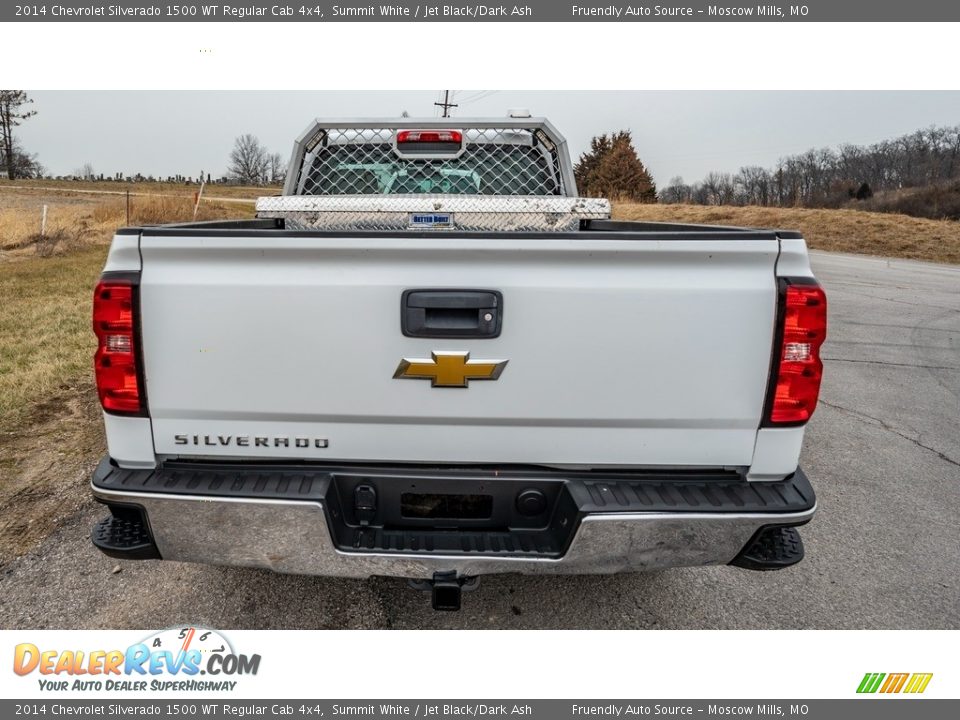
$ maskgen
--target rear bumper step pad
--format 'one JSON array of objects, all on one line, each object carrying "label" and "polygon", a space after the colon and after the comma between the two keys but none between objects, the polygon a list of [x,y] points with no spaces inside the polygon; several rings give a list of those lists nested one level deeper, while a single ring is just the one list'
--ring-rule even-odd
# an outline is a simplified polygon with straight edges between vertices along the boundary
[{"label": "rear bumper step pad", "polygon": [[767,527],[760,530],[747,546],[730,564],[741,568],[762,571],[782,569],[799,563],[804,558],[804,548],[802,540],[796,527]]},{"label": "rear bumper step pad", "polygon": [[454,483],[465,480],[505,480],[518,487],[525,481],[541,480],[570,483],[582,512],[796,512],[812,508],[815,503],[814,491],[801,468],[780,482],[746,482],[740,474],[721,472],[679,472],[663,473],[643,472],[578,473],[553,469],[531,470],[491,469],[487,470],[365,467],[357,466],[263,466],[243,464],[168,463],[155,469],[135,470],[117,468],[105,457],[94,471],[93,485],[104,489],[222,497],[323,501],[332,479],[339,476],[396,479],[435,477]]},{"label": "rear bumper step pad", "polygon": [[125,507],[121,505],[116,505],[111,508],[111,514],[96,524],[91,532],[91,539],[94,545],[105,554],[113,558],[134,560],[147,559],[159,559],[160,555],[147,526],[142,509],[137,507]]}]

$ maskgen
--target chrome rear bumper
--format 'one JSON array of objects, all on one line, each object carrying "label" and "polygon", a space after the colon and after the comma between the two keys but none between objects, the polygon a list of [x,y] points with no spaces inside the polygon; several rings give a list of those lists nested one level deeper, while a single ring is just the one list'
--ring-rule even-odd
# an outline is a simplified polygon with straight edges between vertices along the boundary
[{"label": "chrome rear bumper", "polygon": [[600,574],[684,566],[722,565],[730,563],[763,527],[801,525],[811,518],[817,508],[810,497],[810,507],[798,512],[600,512],[584,514],[566,550],[558,557],[415,553],[343,550],[335,545],[323,501],[196,495],[109,489],[93,484],[94,497],[111,506],[136,506],[144,510],[150,533],[162,559],[263,568],[285,573],[350,577],[387,576],[430,579],[435,573],[453,571],[463,576],[503,573]]}]

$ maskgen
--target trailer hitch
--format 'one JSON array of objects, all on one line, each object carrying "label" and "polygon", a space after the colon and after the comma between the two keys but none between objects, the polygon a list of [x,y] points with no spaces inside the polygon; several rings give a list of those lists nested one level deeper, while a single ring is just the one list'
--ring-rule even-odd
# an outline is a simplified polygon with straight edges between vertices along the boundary
[{"label": "trailer hitch", "polygon": [[411,579],[407,582],[413,589],[431,593],[431,607],[436,611],[459,611],[461,607],[461,597],[463,592],[472,591],[479,585],[479,577],[458,577],[456,571],[435,572],[432,579]]}]

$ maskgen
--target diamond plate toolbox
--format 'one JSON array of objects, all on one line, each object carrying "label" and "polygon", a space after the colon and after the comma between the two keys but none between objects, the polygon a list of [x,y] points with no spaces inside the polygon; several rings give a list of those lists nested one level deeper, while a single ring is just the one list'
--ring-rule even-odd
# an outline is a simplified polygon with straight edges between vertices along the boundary
[{"label": "diamond plate toolbox", "polygon": [[610,203],[607,199],[553,196],[420,195],[347,195],[299,196],[260,197],[255,205],[259,218],[282,218],[289,229],[309,229],[333,231],[404,231],[408,230],[502,232],[512,231],[535,232],[577,231],[582,220],[610,218]]}]

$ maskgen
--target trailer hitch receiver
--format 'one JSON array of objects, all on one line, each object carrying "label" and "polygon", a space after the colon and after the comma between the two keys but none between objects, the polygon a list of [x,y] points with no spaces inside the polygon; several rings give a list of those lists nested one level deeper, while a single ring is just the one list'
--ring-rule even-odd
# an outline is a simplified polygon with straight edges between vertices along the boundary
[{"label": "trailer hitch receiver", "polygon": [[431,593],[431,607],[437,611],[459,611],[461,607],[461,598],[463,592],[475,589],[479,583],[479,577],[458,577],[456,571],[436,572],[430,580],[413,579],[409,581],[410,586],[417,590]]}]

